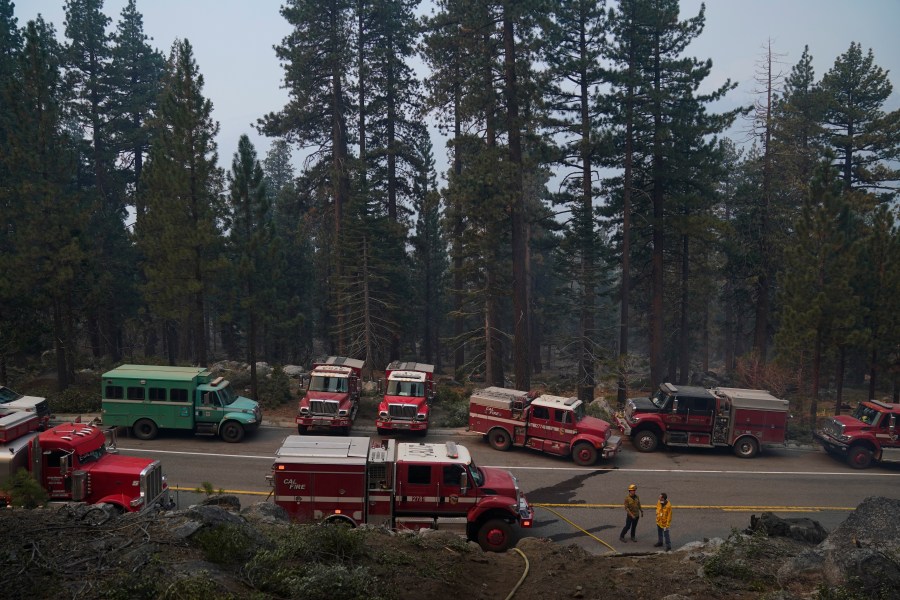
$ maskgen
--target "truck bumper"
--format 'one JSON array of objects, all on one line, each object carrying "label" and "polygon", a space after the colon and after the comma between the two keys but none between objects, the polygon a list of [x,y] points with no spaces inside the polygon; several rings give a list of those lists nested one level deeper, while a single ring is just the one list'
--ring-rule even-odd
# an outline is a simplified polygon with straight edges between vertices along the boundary
[{"label": "truck bumper", "polygon": [[823,447],[827,451],[832,453],[846,455],[848,449],[848,445],[834,438],[820,430],[815,430],[813,434],[814,439],[818,441]]},{"label": "truck bumper", "polygon": [[604,459],[613,457],[620,451],[622,440],[621,436],[614,435],[609,437],[602,451],[602,456]]},{"label": "truck bumper", "polygon": [[315,417],[298,417],[294,418],[297,425],[306,427],[309,429],[321,429],[326,430],[346,428],[352,426],[352,421],[349,417],[345,418]]},{"label": "truck bumper", "polygon": [[376,426],[378,429],[402,431],[422,431],[428,429],[428,421],[386,421],[376,420]]},{"label": "truck bumper", "polygon": [[631,428],[627,421],[622,413],[618,413],[614,416],[618,429],[626,436],[631,436]]}]

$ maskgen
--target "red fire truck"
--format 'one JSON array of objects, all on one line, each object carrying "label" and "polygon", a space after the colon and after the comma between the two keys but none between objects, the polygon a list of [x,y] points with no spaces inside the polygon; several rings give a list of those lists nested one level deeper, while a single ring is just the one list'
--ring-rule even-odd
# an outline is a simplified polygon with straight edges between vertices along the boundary
[{"label": "red fire truck", "polygon": [[614,430],[606,421],[586,415],[584,403],[580,399],[546,395],[534,398],[526,392],[492,386],[475,392],[470,396],[469,430],[483,434],[493,448],[504,451],[513,446],[525,447],[560,456],[571,456],[575,463],[582,466],[594,465],[598,457],[613,458],[620,449],[621,437],[613,434]]},{"label": "red fire truck", "polygon": [[784,445],[789,402],[775,397],[763,390],[719,387],[711,390],[695,386],[676,386],[670,383],[663,383],[654,397],[629,399],[624,412],[616,415],[617,424],[624,434],[630,436],[638,452],[652,452],[662,443],[671,447],[697,447],[708,448],[725,446],[732,447],[735,454],[743,459],[755,457],[763,445]]},{"label": "red fire truck", "polygon": [[[105,503],[123,511],[133,512],[142,511],[158,504],[169,507],[168,487],[159,460],[119,456],[115,448],[115,431],[79,423],[60,424],[38,433],[39,417],[32,413],[0,411],[0,485],[20,469],[28,471],[47,492],[51,501],[73,501],[91,504]],[[0,491],[0,505],[5,505],[9,500]]]},{"label": "red fire truck", "polygon": [[867,468],[874,462],[887,463],[900,461],[900,405],[872,400],[860,403],[852,414],[835,416],[825,421],[821,429],[814,432],[814,437],[831,456],[845,459],[851,467],[862,469]]},{"label": "red fire truck", "polygon": [[346,437],[288,436],[278,450],[269,480],[274,489],[275,503],[285,509],[294,520],[301,522],[343,523],[352,526],[367,524],[399,529],[419,529],[426,528],[457,531],[478,542],[484,550],[501,552],[509,548],[514,540],[513,526],[532,527],[534,511],[519,488],[517,479],[508,471],[475,465],[466,447],[450,442],[445,444],[399,443],[393,439],[377,441],[367,437]]},{"label": "red fire truck", "polygon": [[42,430],[47,428],[52,417],[49,405],[45,397],[27,396],[16,392],[5,386],[0,386],[0,408],[35,413],[39,419],[39,429]]},{"label": "red fire truck", "polygon": [[299,434],[305,434],[311,429],[321,429],[348,434],[358,412],[361,388],[361,372],[365,361],[337,356],[330,356],[325,359],[314,363],[306,393],[299,403],[296,421]]},{"label": "red fire truck", "polygon": [[401,431],[410,431],[422,436],[427,434],[429,423],[429,406],[434,396],[433,365],[415,362],[392,361],[386,368],[385,373],[386,384],[384,396],[378,408],[376,425],[379,436]]}]

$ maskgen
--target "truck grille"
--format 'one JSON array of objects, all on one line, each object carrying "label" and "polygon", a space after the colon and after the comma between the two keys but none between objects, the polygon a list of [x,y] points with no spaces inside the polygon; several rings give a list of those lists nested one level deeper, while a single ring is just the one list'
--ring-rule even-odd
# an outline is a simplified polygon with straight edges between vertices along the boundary
[{"label": "truck grille", "polygon": [[832,437],[840,437],[843,433],[843,426],[838,422],[833,419],[829,419],[825,421],[822,428],[824,432]]},{"label": "truck grille", "polygon": [[310,400],[310,410],[312,415],[327,416],[337,416],[339,408],[339,403],[335,401],[323,400]]},{"label": "truck grille", "polygon": [[164,492],[163,483],[163,478],[160,461],[154,461],[141,472],[140,479],[140,488],[145,500],[142,510],[146,509],[154,505]]},{"label": "truck grille", "polygon": [[416,418],[417,409],[416,405],[410,404],[389,404],[389,413],[392,419],[412,420]]}]

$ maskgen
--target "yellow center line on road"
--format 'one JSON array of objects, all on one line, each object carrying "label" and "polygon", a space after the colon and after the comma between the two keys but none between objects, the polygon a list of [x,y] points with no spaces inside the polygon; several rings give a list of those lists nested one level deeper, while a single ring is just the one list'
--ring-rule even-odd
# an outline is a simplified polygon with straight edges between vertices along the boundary
[{"label": "yellow center line on road", "polygon": [[[738,512],[762,511],[777,512],[803,512],[854,511],[857,507],[823,506],[742,506],[716,505],[673,505],[673,508],[692,510],[718,510]],[[610,504],[550,503],[533,503],[534,506],[546,508],[550,507],[559,508],[607,508],[622,509],[622,503]],[[655,510],[655,507],[648,507],[647,510]]]},{"label": "yellow center line on road", "polygon": [[[253,495],[268,496],[271,492],[264,491],[228,490],[223,489],[220,493],[227,494]],[[196,492],[206,494],[206,490],[199,486],[192,487],[174,486],[169,486],[167,489],[177,491]],[[213,493],[218,494],[218,489]]]}]

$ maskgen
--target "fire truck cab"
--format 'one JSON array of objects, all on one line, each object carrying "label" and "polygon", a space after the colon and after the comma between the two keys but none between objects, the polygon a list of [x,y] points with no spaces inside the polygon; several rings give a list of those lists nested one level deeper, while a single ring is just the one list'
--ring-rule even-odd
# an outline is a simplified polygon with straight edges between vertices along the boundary
[{"label": "fire truck cab", "polygon": [[274,500],[297,522],[343,523],[353,526],[367,524],[397,529],[419,529],[426,528],[456,531],[477,542],[487,551],[504,551],[512,545],[514,524],[526,528],[532,526],[534,511],[519,488],[517,479],[508,471],[476,465],[467,449],[453,442],[444,444],[400,443],[393,439],[377,441],[367,437],[345,437],[288,436],[278,450],[269,480],[274,489]]},{"label": "fire truck cab", "polygon": [[862,469],[869,467],[874,463],[900,463],[900,405],[875,400],[860,402],[852,414],[835,416],[826,420],[821,428],[814,432],[814,437],[830,455],[845,459],[851,467]]}]

